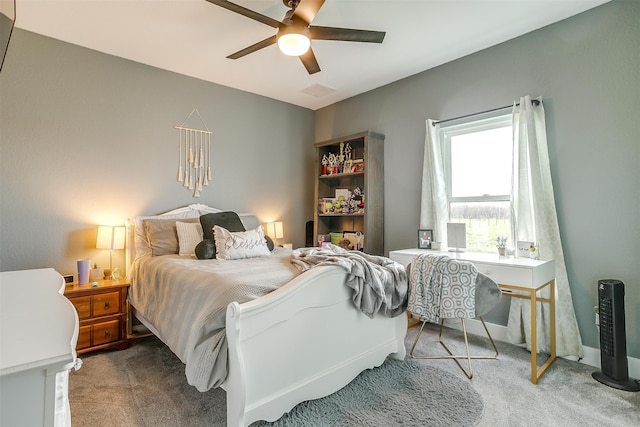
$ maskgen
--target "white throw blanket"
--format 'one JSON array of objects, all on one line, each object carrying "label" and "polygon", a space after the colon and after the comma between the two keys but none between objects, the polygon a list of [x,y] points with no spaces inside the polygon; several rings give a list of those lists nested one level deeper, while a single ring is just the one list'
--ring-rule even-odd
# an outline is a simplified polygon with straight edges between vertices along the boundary
[{"label": "white throw blanket", "polygon": [[407,307],[408,287],[406,272],[402,265],[386,257],[371,255],[357,251],[348,251],[338,246],[329,244],[321,248],[302,248],[294,250],[291,257],[291,262],[303,272],[315,266],[328,265],[335,265],[343,267],[349,273],[346,285],[353,289],[353,301],[356,307],[371,319],[379,312],[388,317],[395,317],[405,312]]},{"label": "white throw blanket", "polygon": [[413,258],[410,269],[409,283],[411,288],[408,306],[411,313],[419,317],[421,321],[439,323],[441,318],[475,318],[475,286],[478,273],[476,268],[471,262],[452,259],[445,255],[423,254]]}]

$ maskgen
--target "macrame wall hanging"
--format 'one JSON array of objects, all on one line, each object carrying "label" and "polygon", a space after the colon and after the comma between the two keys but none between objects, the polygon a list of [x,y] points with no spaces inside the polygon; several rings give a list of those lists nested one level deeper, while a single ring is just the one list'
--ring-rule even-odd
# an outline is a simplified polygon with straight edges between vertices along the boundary
[{"label": "macrame wall hanging", "polygon": [[[179,131],[179,160],[178,165],[177,180],[183,183],[184,187],[193,192],[193,197],[199,197],[204,185],[206,187],[212,178],[210,162],[211,154],[211,137],[212,133],[204,123],[197,108],[194,108],[182,124],[178,126],[173,127]],[[199,117],[204,129],[189,128],[184,126],[194,113]]]}]

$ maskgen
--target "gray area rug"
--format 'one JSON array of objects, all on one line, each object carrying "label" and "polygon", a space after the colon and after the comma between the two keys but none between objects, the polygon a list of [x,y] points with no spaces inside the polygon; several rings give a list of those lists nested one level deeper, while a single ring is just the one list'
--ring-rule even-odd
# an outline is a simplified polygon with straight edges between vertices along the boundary
[{"label": "gray area rug", "polygon": [[[154,336],[134,341],[132,347],[126,350],[104,352],[82,357],[84,365],[79,371],[71,373],[69,391],[73,427],[96,426],[226,426],[226,392],[218,388],[202,394],[186,383],[183,363]],[[327,397],[303,403],[274,423],[254,423],[261,426],[469,426],[476,425],[482,416],[484,408],[482,398],[466,378],[426,364],[407,359],[403,361],[389,360],[380,367],[362,373],[343,389]]]}]

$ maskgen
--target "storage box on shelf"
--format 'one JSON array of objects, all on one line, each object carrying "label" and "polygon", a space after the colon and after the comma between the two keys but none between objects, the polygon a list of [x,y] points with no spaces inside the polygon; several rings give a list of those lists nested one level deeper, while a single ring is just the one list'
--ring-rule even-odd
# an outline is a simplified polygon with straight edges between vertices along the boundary
[{"label": "storage box on shelf", "polygon": [[64,294],[72,303],[78,312],[79,324],[79,335],[76,350],[78,354],[101,349],[123,349],[129,347],[129,342],[127,338],[127,292],[130,285],[127,281],[101,280],[94,288],[91,283],[80,285],[76,283],[70,283],[65,288]]},{"label": "storage box on shelf", "polygon": [[383,255],[384,218],[383,213],[384,185],[384,135],[368,131],[341,138],[315,143],[316,155],[315,198],[317,205],[314,211],[314,240],[317,244],[319,235],[327,235],[331,233],[360,232],[366,237],[362,250],[370,254]]}]

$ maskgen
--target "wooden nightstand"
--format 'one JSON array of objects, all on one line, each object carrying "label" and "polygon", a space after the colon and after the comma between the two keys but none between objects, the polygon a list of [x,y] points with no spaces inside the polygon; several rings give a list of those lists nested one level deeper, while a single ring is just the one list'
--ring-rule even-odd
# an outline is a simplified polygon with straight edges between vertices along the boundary
[{"label": "wooden nightstand", "polygon": [[78,354],[101,349],[123,349],[128,348],[129,344],[127,337],[127,292],[130,285],[126,280],[113,281],[109,280],[98,281],[98,287],[92,287],[91,283],[83,285],[72,283],[66,286],[64,294],[72,303],[78,312],[79,322],[79,335],[76,350]]}]

